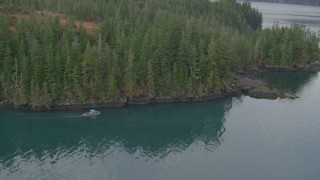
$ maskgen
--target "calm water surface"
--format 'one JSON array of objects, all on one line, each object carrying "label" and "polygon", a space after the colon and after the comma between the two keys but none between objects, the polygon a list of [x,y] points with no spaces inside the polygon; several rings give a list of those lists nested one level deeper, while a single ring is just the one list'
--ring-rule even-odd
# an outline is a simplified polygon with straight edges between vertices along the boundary
[{"label": "calm water surface", "polygon": [[254,99],[246,96],[230,98],[198,103],[174,104],[142,106],[134,106],[122,108],[99,109],[103,114],[95,119],[80,117],[81,111],[52,111],[38,112],[22,110],[6,109],[0,109],[0,179],[69,179],[148,180],[172,180],[176,179],[193,180],[197,179],[208,180],[216,179],[223,180],[233,179],[286,180],[320,180],[320,78],[318,73],[271,73],[261,75],[266,82],[278,87],[286,87],[301,98],[294,100],[268,100]]},{"label": "calm water surface", "polygon": [[304,25],[312,31],[319,34],[320,36],[320,6],[295,5],[293,4],[270,3],[261,2],[250,2],[253,7],[258,9],[263,15],[263,27],[266,28],[271,28],[276,22],[280,25],[289,26],[296,23]]}]

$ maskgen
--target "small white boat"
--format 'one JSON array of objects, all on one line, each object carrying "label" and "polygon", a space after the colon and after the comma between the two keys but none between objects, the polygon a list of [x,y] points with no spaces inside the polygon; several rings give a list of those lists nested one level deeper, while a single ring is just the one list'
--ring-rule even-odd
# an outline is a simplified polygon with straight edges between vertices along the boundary
[{"label": "small white boat", "polygon": [[96,116],[100,115],[100,112],[95,110],[90,110],[90,111],[82,114],[82,116]]}]

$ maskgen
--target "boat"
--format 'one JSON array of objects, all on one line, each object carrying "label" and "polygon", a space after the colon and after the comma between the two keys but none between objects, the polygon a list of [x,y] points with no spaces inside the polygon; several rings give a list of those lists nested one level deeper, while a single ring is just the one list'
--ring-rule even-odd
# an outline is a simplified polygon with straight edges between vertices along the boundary
[{"label": "boat", "polygon": [[81,115],[83,116],[87,116],[88,117],[92,116],[96,116],[100,115],[100,112],[95,110],[91,110],[88,112],[86,112]]}]

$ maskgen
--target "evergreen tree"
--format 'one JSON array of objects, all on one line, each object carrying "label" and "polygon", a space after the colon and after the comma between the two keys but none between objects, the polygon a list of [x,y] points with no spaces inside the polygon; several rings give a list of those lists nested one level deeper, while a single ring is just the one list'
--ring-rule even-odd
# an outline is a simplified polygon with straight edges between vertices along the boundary
[{"label": "evergreen tree", "polygon": [[[54,1],[14,0],[3,0],[1,4],[1,13],[9,13],[0,17],[0,96],[5,98],[17,105],[30,105],[34,107],[46,106],[48,108],[56,102],[75,101],[84,101],[101,102],[118,101],[125,96],[132,99],[140,97],[151,99],[168,96],[190,97],[212,93],[218,93],[222,88],[222,83],[230,73],[253,66],[264,64],[280,66],[302,65],[320,59],[319,37],[299,25],[283,28],[276,25],[270,29],[261,29],[262,18],[260,13],[251,7],[249,2],[238,3],[234,0],[211,1],[205,0],[175,0],[165,1],[153,0],[133,1],[97,0],[93,2],[89,0],[64,0]],[[10,6],[14,8],[28,18],[10,18]],[[99,26],[98,30],[92,30],[91,24]],[[39,16],[38,12],[52,11]]]}]

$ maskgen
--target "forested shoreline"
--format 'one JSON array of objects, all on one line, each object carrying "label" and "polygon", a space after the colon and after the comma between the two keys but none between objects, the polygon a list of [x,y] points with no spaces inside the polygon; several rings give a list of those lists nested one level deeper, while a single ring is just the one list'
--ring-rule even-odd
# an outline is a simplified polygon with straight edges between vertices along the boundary
[{"label": "forested shoreline", "polygon": [[320,0],[250,0],[253,2],[265,2],[280,3],[296,4],[307,5],[315,5],[320,6]]},{"label": "forested shoreline", "polygon": [[[250,3],[237,4],[235,0],[224,0],[213,2],[206,0],[173,0],[169,1],[149,0],[98,0],[93,2],[89,0],[67,0],[49,1],[23,0],[3,0],[0,9],[0,96],[16,106],[41,107],[49,108],[53,105],[69,102],[95,102],[99,103],[118,102],[122,99],[144,98],[148,100],[164,97],[177,97],[186,98],[221,93],[234,72],[264,64],[278,66],[305,65],[313,61],[319,60],[318,37],[303,27],[296,25],[289,27],[274,27],[270,29],[261,30],[262,16],[257,10],[251,8]],[[89,32],[84,22],[93,22],[100,27]],[[54,15],[46,16],[38,16],[49,12]]]}]

